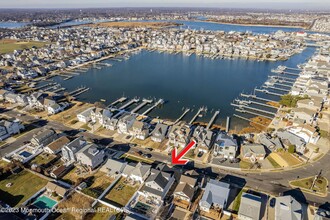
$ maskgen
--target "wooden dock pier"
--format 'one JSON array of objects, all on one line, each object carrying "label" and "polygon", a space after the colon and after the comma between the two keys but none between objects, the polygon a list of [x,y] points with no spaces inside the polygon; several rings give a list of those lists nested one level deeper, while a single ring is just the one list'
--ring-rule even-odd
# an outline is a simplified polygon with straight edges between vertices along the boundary
[{"label": "wooden dock pier", "polygon": [[189,108],[186,108],[183,113],[173,124],[177,124],[190,110]]},{"label": "wooden dock pier", "polygon": [[135,98],[131,100],[119,108],[121,110],[126,108],[135,103],[139,102],[141,100],[139,98]]},{"label": "wooden dock pier", "polygon": [[146,111],[142,113],[142,116],[144,116],[154,109],[155,108],[160,105],[164,103],[164,100],[163,99],[159,99],[155,104],[146,110]]},{"label": "wooden dock pier", "polygon": [[271,121],[273,118],[274,117],[267,116],[259,113],[253,112],[243,109],[236,109],[234,110],[242,113],[247,113],[252,115],[259,116],[270,119]]},{"label": "wooden dock pier", "polygon": [[124,96],[120,98],[111,103],[108,107],[114,106],[119,103],[121,103],[127,100],[127,97]]},{"label": "wooden dock pier", "polygon": [[256,108],[240,104],[231,103],[231,105],[239,108],[240,109],[246,110],[242,108],[245,108],[251,110],[260,112],[271,115],[275,116],[276,114],[276,113],[269,111]]},{"label": "wooden dock pier", "polygon": [[267,102],[271,102],[278,103],[277,101],[272,101],[274,100],[262,98],[255,95],[250,94],[252,95],[250,95],[242,93],[240,95],[243,97],[250,98],[258,100]]},{"label": "wooden dock pier", "polygon": [[206,128],[206,129],[210,129],[212,125],[219,114],[221,112],[219,110],[215,112],[208,124]]},{"label": "wooden dock pier", "polygon": [[131,112],[131,113],[135,113],[136,112],[146,105],[149,104],[150,104],[154,101],[151,99],[143,99],[141,104],[134,108]]},{"label": "wooden dock pier", "polygon": [[200,107],[197,112],[193,117],[189,123],[190,124],[192,124],[196,119],[203,110],[204,112],[204,107]]}]

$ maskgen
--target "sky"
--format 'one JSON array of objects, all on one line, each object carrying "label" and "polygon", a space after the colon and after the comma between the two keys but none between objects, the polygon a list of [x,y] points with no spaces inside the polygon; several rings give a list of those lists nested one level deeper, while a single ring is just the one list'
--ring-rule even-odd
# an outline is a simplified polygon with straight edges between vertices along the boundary
[{"label": "sky", "polygon": [[313,10],[318,9],[330,10],[330,0],[0,0],[0,8],[77,8],[100,7],[208,7],[231,8],[251,8],[274,9],[309,9]]}]

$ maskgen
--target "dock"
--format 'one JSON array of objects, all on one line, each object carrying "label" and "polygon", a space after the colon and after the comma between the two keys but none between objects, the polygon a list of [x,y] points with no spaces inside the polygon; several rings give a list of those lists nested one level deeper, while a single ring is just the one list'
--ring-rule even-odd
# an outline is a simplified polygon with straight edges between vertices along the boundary
[{"label": "dock", "polygon": [[243,109],[234,109],[237,111],[243,113],[247,113],[252,115],[259,116],[270,119],[270,120],[274,119],[272,117],[268,116],[258,113],[253,112]]},{"label": "dock", "polygon": [[283,96],[283,94],[275,93],[276,92],[271,92],[265,89],[257,89],[256,87],[255,91],[261,92],[267,94],[273,95],[276,96],[281,96],[279,97]]},{"label": "dock", "polygon": [[111,103],[108,107],[114,106],[119,103],[121,103],[127,100],[127,97],[124,96],[120,98]]},{"label": "dock", "polygon": [[278,109],[277,107],[267,104],[254,101],[250,100],[243,100],[235,99],[236,102],[240,104],[245,105],[253,104],[262,106],[271,108]]},{"label": "dock", "polygon": [[276,114],[276,113],[269,111],[256,108],[248,106],[241,104],[240,104],[231,103],[231,105],[240,108],[238,109],[246,110],[241,108],[244,108],[255,111],[271,115],[275,116]]},{"label": "dock", "polygon": [[282,71],[281,74],[285,74],[294,76],[298,76],[301,74],[288,72],[286,71]]},{"label": "dock", "polygon": [[136,112],[146,105],[149,104],[150,104],[154,101],[151,99],[143,99],[141,104],[134,108],[131,112],[131,113],[135,113]]},{"label": "dock", "polygon": [[75,97],[83,93],[88,91],[90,88],[84,88],[86,89],[82,89],[82,90],[78,92],[73,95]]},{"label": "dock", "polygon": [[50,86],[57,84],[55,83],[49,83],[47,84],[33,88],[36,90],[37,90]]},{"label": "dock", "polygon": [[264,125],[260,123],[256,122],[254,122],[251,120],[242,116],[236,115],[238,114],[233,114],[233,116],[234,116],[241,119],[248,121],[252,123],[254,123],[264,127],[267,127],[267,125]]},{"label": "dock", "polygon": [[131,100],[119,108],[119,110],[125,109],[126,108],[135,103],[139,102],[141,100],[139,98],[135,98]]},{"label": "dock", "polygon": [[199,108],[197,112],[193,117],[189,123],[190,124],[192,124],[196,119],[202,111],[205,111],[205,109],[206,108],[203,107]]},{"label": "dock", "polygon": [[60,91],[65,91],[67,89],[62,87],[60,88],[59,88],[53,91],[55,93],[62,92]]},{"label": "dock", "polygon": [[77,96],[77,95],[81,94],[82,91],[86,91],[90,88],[84,87],[80,87],[76,89],[70,92],[69,91],[69,95],[73,96]]},{"label": "dock", "polygon": [[190,108],[186,108],[183,113],[173,124],[177,124],[190,110]]},{"label": "dock", "polygon": [[214,122],[217,116],[219,115],[220,111],[219,110],[215,112],[208,124],[206,128],[206,129],[210,129]]},{"label": "dock", "polygon": [[243,97],[250,98],[262,101],[269,102],[273,102],[277,103],[279,102],[275,101],[268,99],[259,97],[255,95],[250,94],[252,95],[250,95],[242,93],[240,95]]},{"label": "dock", "polygon": [[262,86],[262,88],[270,89],[277,90],[288,93],[289,92],[291,91],[289,89],[285,89],[272,86]]},{"label": "dock", "polygon": [[155,108],[164,103],[164,100],[163,99],[159,99],[154,105],[149,108],[144,112],[143,111],[142,116],[145,116],[146,115]]}]

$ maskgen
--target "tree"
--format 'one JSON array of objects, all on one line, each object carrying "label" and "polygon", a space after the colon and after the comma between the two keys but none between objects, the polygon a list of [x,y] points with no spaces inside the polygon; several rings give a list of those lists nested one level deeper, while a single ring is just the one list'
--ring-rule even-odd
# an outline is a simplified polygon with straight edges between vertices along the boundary
[{"label": "tree", "polygon": [[295,145],[290,145],[288,148],[288,152],[292,154],[295,153]]},{"label": "tree", "polygon": [[295,107],[297,103],[297,101],[305,99],[306,99],[310,98],[306,95],[302,96],[300,96],[288,94],[281,96],[281,100],[278,102],[282,105],[289,107]]}]

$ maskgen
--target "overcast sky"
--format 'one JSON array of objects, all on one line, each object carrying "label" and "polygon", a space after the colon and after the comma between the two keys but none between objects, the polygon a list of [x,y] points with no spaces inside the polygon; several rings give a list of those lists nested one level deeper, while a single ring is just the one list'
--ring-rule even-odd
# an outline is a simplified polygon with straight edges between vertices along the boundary
[{"label": "overcast sky", "polygon": [[330,10],[330,0],[0,0],[0,8],[75,8],[98,7],[219,7],[242,8],[258,8],[281,9],[319,9]]}]

